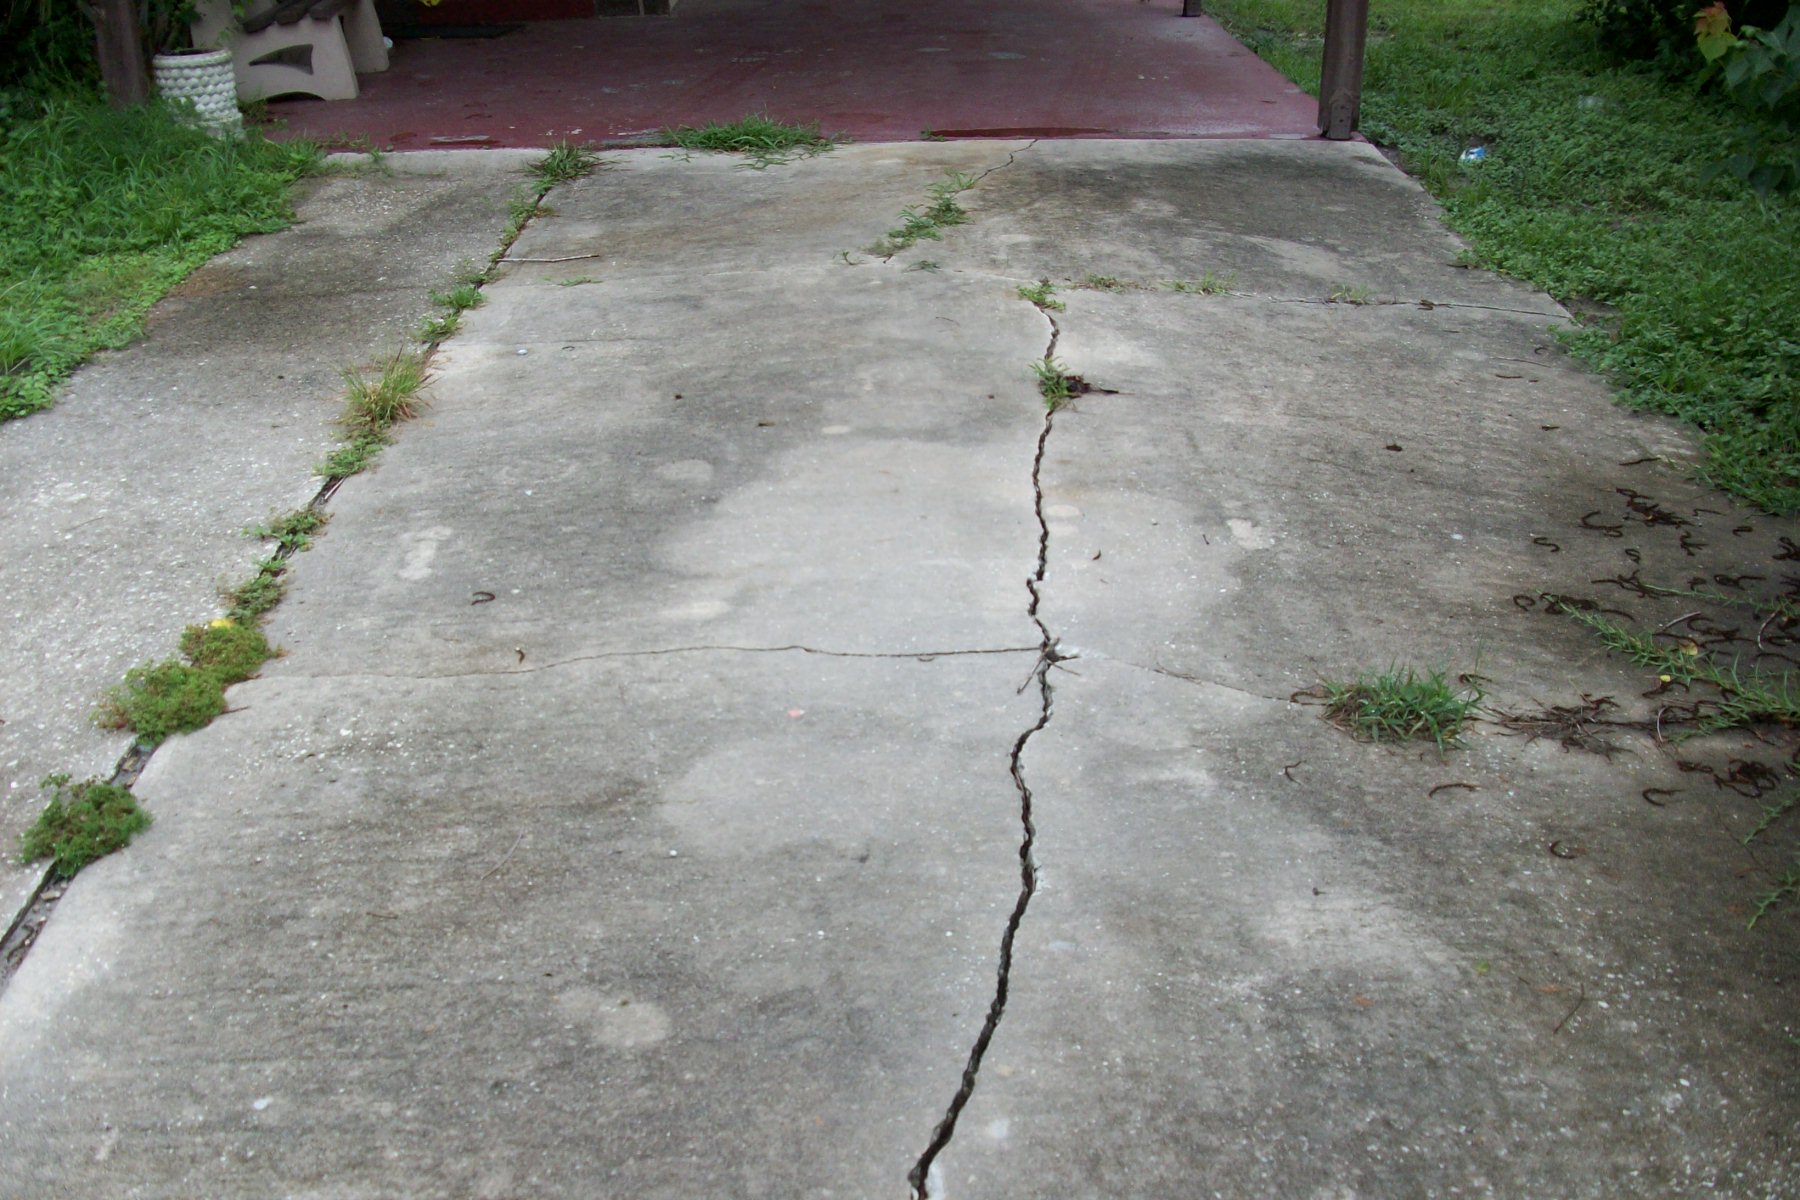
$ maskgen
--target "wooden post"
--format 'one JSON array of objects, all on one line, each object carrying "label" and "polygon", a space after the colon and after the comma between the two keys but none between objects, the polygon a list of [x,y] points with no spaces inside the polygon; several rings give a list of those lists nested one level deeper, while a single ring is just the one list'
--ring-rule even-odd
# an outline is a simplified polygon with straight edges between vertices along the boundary
[{"label": "wooden post", "polygon": [[1328,0],[1322,65],[1318,124],[1322,135],[1327,139],[1346,140],[1353,136],[1359,123],[1369,0]]},{"label": "wooden post", "polygon": [[134,0],[96,0],[91,9],[96,26],[97,58],[110,103],[115,109],[145,102],[151,94]]},{"label": "wooden post", "polygon": [[1201,0],[1183,0],[1182,17],[1197,17],[1203,15]]}]

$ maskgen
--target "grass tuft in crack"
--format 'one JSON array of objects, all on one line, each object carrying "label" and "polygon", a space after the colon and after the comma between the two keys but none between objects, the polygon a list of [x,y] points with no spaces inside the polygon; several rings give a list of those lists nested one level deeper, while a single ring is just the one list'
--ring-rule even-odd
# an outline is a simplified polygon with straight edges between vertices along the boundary
[{"label": "grass tuft in crack", "polygon": [[286,568],[284,559],[272,556],[259,561],[256,572],[251,578],[224,593],[229,619],[242,624],[254,623],[278,604],[285,590],[283,578]]},{"label": "grass tuft in crack", "polygon": [[1067,304],[1055,298],[1056,287],[1047,279],[1043,279],[1034,284],[1020,285],[1016,290],[1018,296],[1044,311],[1066,311]]},{"label": "grass tuft in crack", "polygon": [[741,154],[747,158],[745,166],[757,170],[803,158],[823,154],[838,145],[840,140],[823,134],[817,124],[787,124],[760,114],[751,114],[735,122],[725,123],[712,122],[702,126],[682,126],[666,129],[663,135],[666,142],[685,150]]},{"label": "grass tuft in crack", "polygon": [[545,156],[531,165],[529,172],[542,190],[547,190],[554,185],[572,181],[589,175],[601,165],[601,158],[589,147],[574,145],[565,141],[558,141]]},{"label": "grass tuft in crack", "polygon": [[437,315],[423,319],[418,330],[419,340],[429,343],[439,342],[454,334],[459,327],[462,313],[485,303],[485,297],[480,289],[479,281],[462,282],[447,291],[432,291],[429,299],[443,310]]},{"label": "grass tuft in crack", "polygon": [[1038,389],[1049,412],[1054,413],[1077,394],[1078,377],[1069,374],[1063,364],[1051,357],[1032,362],[1032,370],[1037,379]]},{"label": "grass tuft in crack", "polygon": [[19,859],[22,864],[50,858],[55,876],[70,878],[88,864],[119,849],[151,823],[150,816],[141,809],[128,789],[92,778],[72,785],[67,774],[48,775],[39,786],[52,795],[41,815],[22,837]]},{"label": "grass tuft in crack", "polygon": [[1212,296],[1229,294],[1237,281],[1235,274],[1219,274],[1209,271],[1196,280],[1171,280],[1167,285],[1169,289],[1178,293],[1198,294]]},{"label": "grass tuft in crack", "polygon": [[889,258],[923,240],[940,240],[945,228],[968,223],[969,216],[956,197],[974,187],[976,179],[963,172],[949,171],[943,179],[927,188],[928,202],[923,208],[909,208],[902,210],[901,223],[868,248],[868,252],[883,258]]},{"label": "grass tuft in crack", "polygon": [[329,514],[316,508],[305,507],[274,517],[266,524],[250,528],[246,533],[263,540],[270,540],[291,551],[296,552],[310,548],[312,536],[322,529],[329,519]]},{"label": "grass tuft in crack", "polygon": [[1472,676],[1464,675],[1452,683],[1443,669],[1420,673],[1412,668],[1394,666],[1381,673],[1359,675],[1353,682],[1321,681],[1314,693],[1325,702],[1325,719],[1359,739],[1373,742],[1430,740],[1442,749],[1458,744],[1464,725],[1473,718],[1485,694]]}]

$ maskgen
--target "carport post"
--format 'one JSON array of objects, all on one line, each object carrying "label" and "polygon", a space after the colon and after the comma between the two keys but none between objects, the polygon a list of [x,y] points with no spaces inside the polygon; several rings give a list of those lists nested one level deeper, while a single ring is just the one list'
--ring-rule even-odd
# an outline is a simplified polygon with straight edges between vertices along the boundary
[{"label": "carport post", "polygon": [[1348,140],[1355,132],[1359,122],[1369,0],[1328,0],[1320,87],[1319,128],[1325,139]]}]

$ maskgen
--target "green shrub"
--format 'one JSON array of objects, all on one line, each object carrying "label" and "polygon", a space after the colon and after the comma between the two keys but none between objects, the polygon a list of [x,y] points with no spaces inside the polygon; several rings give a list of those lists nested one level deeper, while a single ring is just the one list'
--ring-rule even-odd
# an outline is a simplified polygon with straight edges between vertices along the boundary
[{"label": "green shrub", "polygon": [[148,814],[139,807],[129,789],[92,779],[70,786],[68,775],[53,775],[42,781],[41,787],[54,793],[43,812],[21,839],[20,862],[27,863],[45,858],[53,858],[53,870],[59,877],[71,877],[89,863],[122,847],[152,822]]},{"label": "green shrub", "polygon": [[1719,165],[1764,195],[1800,187],[1800,3],[1794,4],[1772,30],[1747,24],[1734,36],[1728,12],[1722,0],[1701,12],[1696,27],[1697,47],[1726,93],[1752,117],[1738,132],[1733,154]]},{"label": "green shrub", "polygon": [[[1654,61],[1673,72],[1691,75],[1702,66],[1693,41],[1695,16],[1708,0],[1583,0],[1578,14],[1581,20],[1592,27],[1602,51],[1619,61]],[[1726,0],[1726,6],[1735,23],[1767,28],[1779,21],[1788,9],[1789,0]]]}]

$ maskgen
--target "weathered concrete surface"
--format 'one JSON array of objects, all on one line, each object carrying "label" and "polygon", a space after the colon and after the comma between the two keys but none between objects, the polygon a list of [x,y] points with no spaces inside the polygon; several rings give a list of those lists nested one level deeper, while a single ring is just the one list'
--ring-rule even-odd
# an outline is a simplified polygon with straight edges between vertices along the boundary
[{"label": "weathered concrete surface", "polygon": [[[483,306],[435,362],[434,404],[368,476],[347,483],[270,630],[287,651],[210,729],[161,750],[138,786],[158,824],[77,882],[0,1003],[0,1195],[900,1196],[927,1162],[930,1196],[1795,1194],[1800,1091],[1788,1059],[1797,918],[1787,909],[1745,930],[1746,905],[1782,862],[1742,840],[1762,804],[1728,763],[1779,758],[1747,737],[1668,750],[1632,728],[1601,726],[1611,757],[1504,734],[1499,714],[1608,694],[1632,717],[1671,703],[1540,597],[1589,598],[1652,629],[1693,603],[1615,586],[1784,574],[1796,525],[1734,511],[1662,463],[1692,448],[1671,425],[1627,415],[1555,347],[1547,299],[1462,269],[1422,195],[1366,148],[1314,144],[970,144],[856,147],[760,174],[648,151],[554,194]],[[1324,724],[1298,690],[1400,661],[1482,674],[1496,710],[1462,750],[1364,746]],[[884,263],[862,251],[947,168],[984,177],[964,198],[974,220]],[[1012,949],[1001,1017],[948,1143],[933,1141],[989,1013],[1004,936]],[[1048,351],[1096,387],[1046,422],[1028,366]],[[1059,280],[1066,311],[1038,312],[1016,285]],[[1236,276],[1229,296],[1170,291],[1209,272]],[[1026,831],[1031,903],[1010,937]],[[1326,305],[1339,284],[1404,304]]]},{"label": "weathered concrete surface", "polygon": [[150,314],[148,339],[100,357],[76,374],[53,410],[0,428],[0,586],[8,617],[0,646],[0,847],[0,929],[7,928],[42,876],[40,867],[20,867],[10,850],[43,806],[37,782],[50,773],[109,776],[130,738],[96,729],[87,719],[98,698],[134,665],[171,654],[182,626],[217,615],[219,589],[246,578],[265,550],[242,531],[310,499],[318,487],[310,468],[331,449],[343,370],[395,351],[431,309],[427,292],[446,285],[462,265],[485,263],[504,227],[509,173],[519,171],[522,155],[488,157],[425,155],[406,162],[404,175],[336,174],[307,182],[297,200],[297,225],[280,234],[251,238],[196,273]]}]

